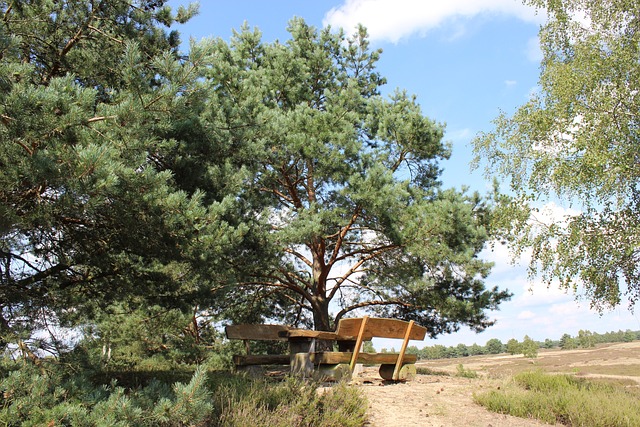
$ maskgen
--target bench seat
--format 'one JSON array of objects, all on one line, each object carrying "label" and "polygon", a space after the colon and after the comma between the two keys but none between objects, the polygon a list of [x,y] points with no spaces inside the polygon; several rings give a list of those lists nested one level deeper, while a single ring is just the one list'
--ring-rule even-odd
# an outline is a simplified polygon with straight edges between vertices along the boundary
[{"label": "bench seat", "polygon": [[233,355],[233,361],[234,365],[238,366],[259,365],[290,365],[290,356],[287,354],[250,354],[248,355]]},{"label": "bench seat", "polygon": [[[316,373],[325,377],[338,378],[351,377],[356,364],[380,365],[380,375],[385,379],[396,381],[404,381],[415,377],[417,356],[405,353],[409,340],[423,340],[428,329],[414,323],[395,319],[371,318],[365,316],[361,318],[346,318],[339,321],[335,332],[304,330],[282,325],[230,325],[226,327],[227,339],[239,339],[244,341],[246,355],[233,355],[233,361],[237,370],[247,370],[264,365],[289,365],[292,373],[307,376]],[[396,339],[402,339],[402,345],[399,353],[365,353],[361,351],[362,342],[376,337]],[[252,354],[249,342],[255,340],[286,340],[289,344],[289,354]],[[339,351],[314,351],[316,340],[335,342]]]},{"label": "bench seat", "polygon": [[[418,325],[413,321],[408,322],[396,319],[374,318],[364,317],[362,318],[349,318],[340,320],[335,332],[311,331],[296,329],[279,332],[279,336],[288,338],[292,355],[291,364],[292,372],[304,375],[316,370],[325,375],[330,374],[335,377],[341,376],[343,370],[340,366],[347,366],[350,373],[354,372],[356,364],[380,364],[380,375],[385,379],[397,381],[402,381],[414,378],[416,371],[415,364],[418,356],[405,354],[410,340],[423,340],[427,332],[425,327]],[[361,351],[362,342],[376,337],[383,338],[402,339],[402,345],[399,353],[365,353]],[[305,352],[294,349],[294,345],[299,349],[301,343],[317,340],[332,340],[338,343],[339,351]],[[334,371],[340,375],[333,375]],[[313,348],[310,344],[307,348]]]},{"label": "bench seat", "polygon": [[[317,365],[322,364],[333,364],[350,363],[352,360],[353,352],[316,352],[310,354],[310,361]],[[399,356],[398,354],[390,353],[359,353],[356,360],[356,363],[367,364],[396,364]],[[417,356],[405,354],[403,358],[403,364],[414,363],[417,361]]]},{"label": "bench seat", "polygon": [[290,365],[290,354],[252,354],[250,344],[251,341],[286,341],[287,337],[281,337],[279,333],[290,331],[292,328],[286,325],[250,324],[242,324],[240,325],[230,325],[226,326],[225,330],[227,338],[231,340],[243,340],[245,345],[245,355],[233,355],[233,361],[236,371],[246,371],[258,374],[262,370],[253,368],[270,365]]}]

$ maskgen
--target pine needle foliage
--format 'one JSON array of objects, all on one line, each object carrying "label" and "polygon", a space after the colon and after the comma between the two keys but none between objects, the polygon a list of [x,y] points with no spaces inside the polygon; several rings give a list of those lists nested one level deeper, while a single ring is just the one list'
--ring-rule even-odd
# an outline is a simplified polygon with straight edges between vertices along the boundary
[{"label": "pine needle foliage", "polygon": [[253,380],[243,376],[209,372],[203,367],[196,368],[189,382],[171,382],[167,374],[162,381],[155,379],[133,388],[120,385],[114,380],[107,384],[98,384],[88,372],[56,363],[44,362],[39,365],[4,360],[0,382],[0,424],[9,427],[38,426],[47,425],[165,427],[198,426],[224,427],[231,426],[304,426],[315,427],[360,426],[364,423],[367,405],[357,390],[345,384],[339,384],[320,393],[316,384],[290,378],[281,382],[269,382],[265,380]]}]

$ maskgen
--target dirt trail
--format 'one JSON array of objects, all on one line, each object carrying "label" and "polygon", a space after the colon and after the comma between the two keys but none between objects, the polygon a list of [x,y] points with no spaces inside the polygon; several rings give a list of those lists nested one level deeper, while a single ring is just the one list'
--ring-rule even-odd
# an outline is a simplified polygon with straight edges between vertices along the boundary
[{"label": "dirt trail", "polygon": [[356,380],[369,402],[369,418],[366,427],[400,427],[431,426],[455,427],[459,426],[496,427],[526,427],[547,425],[533,420],[529,420],[493,413],[474,403],[472,396],[474,392],[481,392],[497,386],[495,382],[482,379],[469,379],[457,377],[419,375],[415,380],[405,383],[394,384],[371,378],[367,376]]},{"label": "dirt trail", "polygon": [[[640,388],[640,340],[636,342],[601,345],[595,348],[564,351],[555,349],[540,351],[538,358],[532,360],[519,356],[500,355],[496,356],[478,356],[456,359],[420,362],[419,366],[443,372],[450,375],[419,375],[412,381],[396,384],[382,381],[374,368],[367,368],[352,380],[363,392],[369,403],[367,427],[412,427],[416,426],[461,427],[523,427],[548,425],[531,419],[523,419],[490,412],[473,401],[473,394],[496,389],[515,374],[522,371],[539,369],[548,372],[573,374],[579,376],[615,380],[635,389]],[[476,371],[480,377],[471,379],[454,376],[460,363],[465,369]]]}]

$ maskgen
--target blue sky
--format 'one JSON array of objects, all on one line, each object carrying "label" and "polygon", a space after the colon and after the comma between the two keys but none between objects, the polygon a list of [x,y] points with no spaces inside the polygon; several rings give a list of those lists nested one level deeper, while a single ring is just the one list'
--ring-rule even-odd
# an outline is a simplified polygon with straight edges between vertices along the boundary
[{"label": "blue sky", "polygon": [[[501,110],[510,114],[535,91],[539,73],[540,52],[537,47],[537,33],[545,15],[522,5],[519,0],[450,0],[446,2],[431,0],[245,0],[223,1],[201,0],[199,15],[186,24],[178,27],[183,40],[213,37],[226,39],[245,22],[262,30],[264,41],[287,40],[286,23],[294,16],[302,17],[309,25],[343,27],[349,34],[360,22],[368,28],[373,47],[384,49],[377,68],[389,80],[382,93],[391,93],[398,87],[416,95],[425,115],[446,125],[445,139],[452,143],[453,154],[450,160],[442,163],[444,187],[467,187],[484,192],[489,188],[490,180],[484,178],[481,171],[470,171],[469,163],[472,157],[470,142],[477,133],[493,129],[491,122]],[[465,329],[457,333],[425,341],[425,345],[485,344],[491,338],[522,340],[525,334],[537,340],[558,339],[565,332],[576,336],[580,329],[602,332],[621,329],[640,330],[640,315],[630,313],[624,305],[602,316],[590,310],[588,301],[576,302],[573,296],[552,286],[548,288],[538,280],[528,280],[526,273],[527,258],[513,266],[506,248],[501,247],[484,255],[497,264],[486,285],[510,289],[515,296],[490,316],[498,320],[497,324],[479,335]],[[557,218],[568,210],[566,206],[550,204],[552,215]],[[189,0],[169,0],[171,7],[187,4]],[[374,345],[390,347],[393,343],[379,342]]]}]

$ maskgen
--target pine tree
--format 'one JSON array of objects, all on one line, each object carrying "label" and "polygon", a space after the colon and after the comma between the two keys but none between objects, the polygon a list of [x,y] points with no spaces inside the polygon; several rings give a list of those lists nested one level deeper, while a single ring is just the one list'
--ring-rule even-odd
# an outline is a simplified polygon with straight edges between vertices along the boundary
[{"label": "pine tree", "polygon": [[363,27],[351,37],[325,29],[320,31],[295,18],[289,25],[290,39],[283,43],[264,43],[259,32],[243,28],[228,43],[219,39],[208,77],[215,83],[213,95],[219,106],[210,130],[218,136],[220,145],[233,147],[253,174],[241,198],[256,207],[263,228],[256,240],[273,251],[272,263],[229,289],[230,300],[245,308],[239,312],[254,313],[263,305],[274,307],[269,316],[313,325],[318,330],[330,330],[339,319],[357,310],[418,321],[428,327],[432,335],[453,331],[464,323],[479,331],[493,324],[485,314],[509,297],[510,293],[483,285],[491,266],[477,257],[491,233],[486,226],[492,211],[490,202],[477,194],[441,189],[439,161],[449,156],[449,147],[442,141],[444,127],[423,115],[415,98],[400,90],[385,98],[378,93],[385,80],[375,68],[380,52],[371,50]]},{"label": "pine tree", "polygon": [[38,322],[75,321],[116,301],[126,301],[134,307],[147,304],[191,310],[211,292],[210,279],[223,270],[216,267],[221,251],[233,256],[233,249],[245,233],[239,225],[227,222],[233,203],[220,194],[206,193],[179,185],[166,159],[191,140],[182,129],[198,117],[204,107],[200,65],[208,47],[192,50],[188,57],[180,58],[177,51],[179,40],[176,33],[164,31],[176,19],[184,22],[195,10],[181,8],[175,17],[162,1],[41,1],[0,3],[0,231],[0,336],[4,342],[29,337],[29,330],[47,325]]}]

